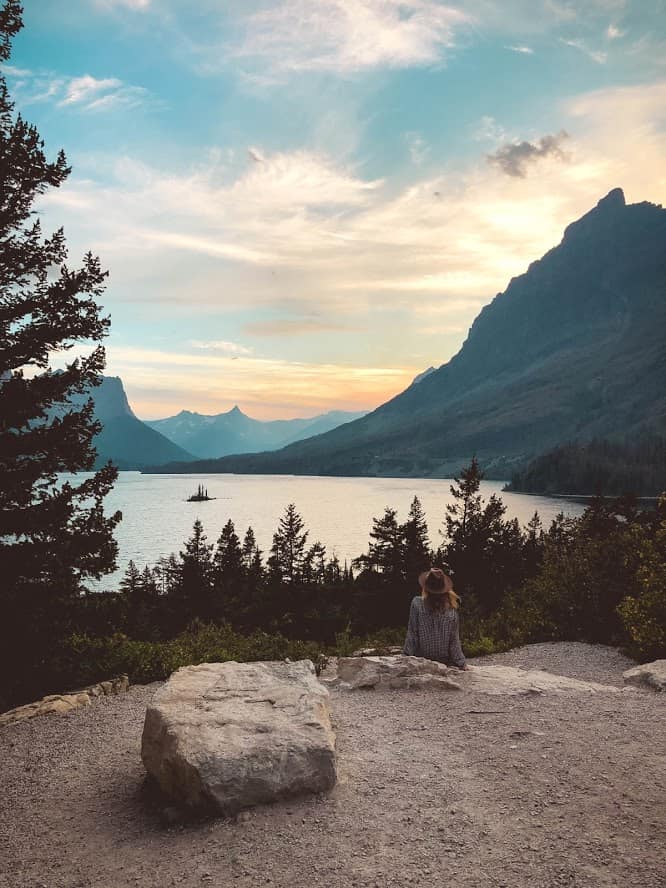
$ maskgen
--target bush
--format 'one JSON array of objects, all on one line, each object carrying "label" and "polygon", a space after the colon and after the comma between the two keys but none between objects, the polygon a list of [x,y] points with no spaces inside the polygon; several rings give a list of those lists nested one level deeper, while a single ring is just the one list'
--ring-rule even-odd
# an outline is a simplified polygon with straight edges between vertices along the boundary
[{"label": "bush", "polygon": [[652,539],[643,533],[639,548],[639,563],[637,574],[639,589],[637,595],[627,595],[617,609],[629,641],[627,647],[630,654],[643,662],[666,657],[666,520],[661,523]]}]

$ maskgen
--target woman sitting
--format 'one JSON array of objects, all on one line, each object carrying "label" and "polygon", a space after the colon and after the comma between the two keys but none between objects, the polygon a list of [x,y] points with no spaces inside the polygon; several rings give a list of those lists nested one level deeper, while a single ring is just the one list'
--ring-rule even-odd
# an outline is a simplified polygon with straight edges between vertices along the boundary
[{"label": "woman sitting", "polygon": [[453,589],[451,578],[438,568],[432,568],[418,576],[422,595],[414,597],[411,603],[408,628],[403,653],[407,655],[417,656],[440,662],[463,669],[467,669],[466,662],[460,643],[458,610],[459,598]]}]

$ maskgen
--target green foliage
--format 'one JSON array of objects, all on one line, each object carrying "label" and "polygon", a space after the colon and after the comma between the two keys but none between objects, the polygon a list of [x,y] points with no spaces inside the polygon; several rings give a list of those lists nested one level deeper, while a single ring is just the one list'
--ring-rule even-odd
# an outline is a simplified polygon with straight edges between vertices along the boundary
[{"label": "green foliage", "polygon": [[235,632],[227,625],[199,624],[171,640],[160,642],[138,641],[120,633],[101,638],[84,635],[73,635],[67,639],[52,662],[51,684],[52,689],[84,686],[120,673],[127,673],[131,683],[143,684],[165,679],[176,669],[205,662],[224,662],[233,660],[238,662],[311,659],[319,671],[326,667],[327,657],[324,647],[320,644],[287,639],[283,636],[257,632],[247,636]]},{"label": "green foliage", "polygon": [[661,519],[652,538],[645,527],[641,528],[635,539],[638,552],[637,584],[633,594],[628,595],[620,604],[618,610],[628,641],[627,645],[629,652],[639,660],[648,661],[666,656],[666,497],[662,497],[659,504],[659,511]]}]

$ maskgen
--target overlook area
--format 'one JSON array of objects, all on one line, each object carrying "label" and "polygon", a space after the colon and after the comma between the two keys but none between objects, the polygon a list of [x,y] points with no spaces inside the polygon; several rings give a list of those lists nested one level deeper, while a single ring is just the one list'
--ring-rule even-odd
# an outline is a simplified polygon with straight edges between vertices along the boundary
[{"label": "overlook area", "polygon": [[[34,719],[0,729],[0,792],[15,814],[11,822],[4,822],[0,855],[0,885],[16,888],[47,884],[51,888],[102,888],[217,885],[252,886],[390,886],[455,884],[467,888],[533,888],[625,886],[660,888],[666,884],[663,851],[666,723],[663,694],[640,688],[575,695],[563,693],[510,696],[419,689],[346,692],[331,688],[331,709],[337,736],[339,781],[331,793],[257,808],[227,820],[183,822],[147,790],[139,750],[145,707],[159,685],[135,686],[125,695],[101,698],[67,715]],[[621,686],[623,671],[634,664],[612,648],[574,643],[538,644],[471,662],[536,668],[590,682]]]}]

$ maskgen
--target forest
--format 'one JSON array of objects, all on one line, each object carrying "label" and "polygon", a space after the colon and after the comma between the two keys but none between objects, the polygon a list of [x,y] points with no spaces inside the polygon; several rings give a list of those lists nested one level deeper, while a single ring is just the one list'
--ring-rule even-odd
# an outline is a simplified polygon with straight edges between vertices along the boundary
[{"label": "forest", "polygon": [[655,434],[624,441],[611,441],[604,439],[594,439],[588,442],[570,442],[557,447],[539,456],[523,469],[514,473],[508,489],[533,493],[553,494],[558,493],[586,495],[592,493],[608,496],[620,496],[630,491],[639,496],[653,497],[659,495],[666,487],[666,439]]}]

